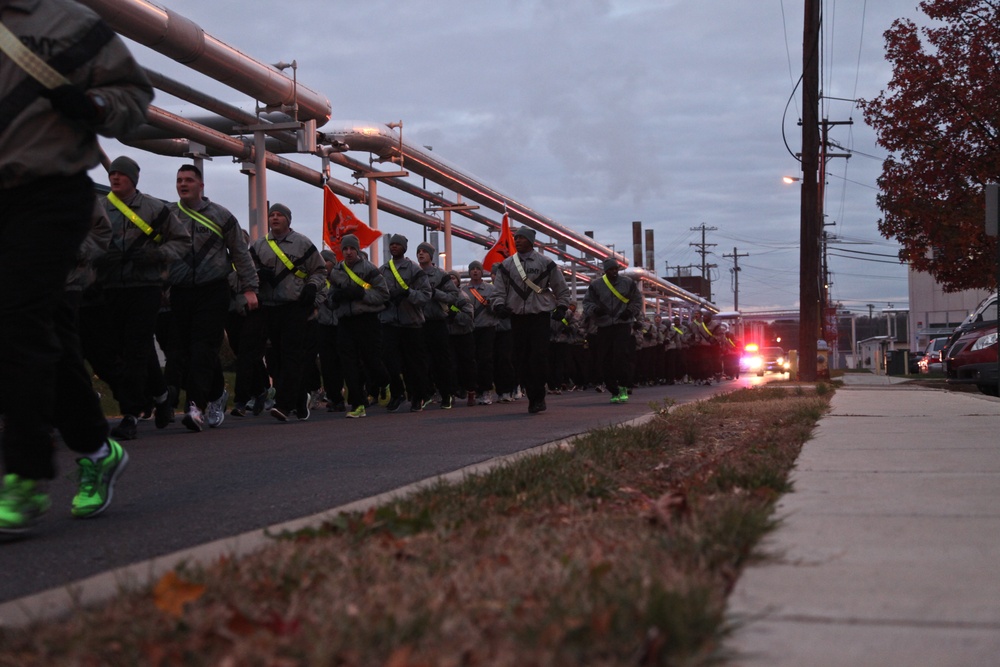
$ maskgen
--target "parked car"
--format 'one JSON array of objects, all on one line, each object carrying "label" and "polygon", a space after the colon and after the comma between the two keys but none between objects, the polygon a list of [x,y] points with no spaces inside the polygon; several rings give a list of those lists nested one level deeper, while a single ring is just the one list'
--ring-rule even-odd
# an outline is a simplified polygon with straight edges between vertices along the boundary
[{"label": "parked car", "polygon": [[924,350],[921,357],[917,363],[918,365],[919,373],[923,374],[943,372],[942,352],[947,349],[949,339],[947,336],[930,340]]},{"label": "parked car", "polygon": [[948,349],[945,362],[948,384],[975,384],[980,391],[990,396],[998,396],[998,326],[996,320],[990,322],[980,322],[965,330]]},{"label": "parked car", "polygon": [[956,328],[948,338],[940,354],[940,358],[944,366],[943,370],[947,373],[947,359],[954,344],[970,329],[984,322],[998,320],[998,296],[995,292],[982,300],[975,310]]}]

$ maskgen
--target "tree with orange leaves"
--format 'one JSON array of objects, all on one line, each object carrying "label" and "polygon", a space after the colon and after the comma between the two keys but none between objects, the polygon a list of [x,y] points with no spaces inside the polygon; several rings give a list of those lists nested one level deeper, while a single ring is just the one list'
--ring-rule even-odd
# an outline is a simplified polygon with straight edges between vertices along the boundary
[{"label": "tree with orange leaves", "polygon": [[930,272],[947,291],[996,286],[993,268],[997,250],[995,240],[984,233],[984,184],[1000,181],[1000,3],[995,0],[923,0],[918,7],[935,23],[921,28],[908,19],[897,19],[885,33],[886,59],[893,64],[893,76],[888,87],[874,99],[858,101],[868,124],[876,130],[879,145],[890,152],[878,181],[880,192],[876,200],[884,216],[878,226],[885,238],[894,238],[904,246],[900,256],[917,271]]}]

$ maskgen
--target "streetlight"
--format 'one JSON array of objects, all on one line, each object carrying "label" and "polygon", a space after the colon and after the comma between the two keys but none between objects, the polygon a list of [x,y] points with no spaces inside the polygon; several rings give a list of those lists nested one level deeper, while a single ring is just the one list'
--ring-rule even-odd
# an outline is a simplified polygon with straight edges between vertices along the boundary
[{"label": "streetlight", "polygon": [[799,177],[789,176],[783,176],[782,181],[786,184],[791,184],[803,180]]}]

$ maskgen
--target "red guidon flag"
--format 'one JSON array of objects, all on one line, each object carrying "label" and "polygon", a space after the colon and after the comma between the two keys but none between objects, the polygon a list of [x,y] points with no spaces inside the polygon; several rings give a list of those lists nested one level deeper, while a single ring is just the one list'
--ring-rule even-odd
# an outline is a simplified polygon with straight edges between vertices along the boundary
[{"label": "red guidon flag", "polygon": [[488,250],[482,263],[484,272],[489,273],[495,263],[499,263],[512,255],[516,252],[515,248],[514,237],[509,225],[509,214],[505,212],[502,219],[502,224],[500,234],[496,243]]},{"label": "red guidon flag", "polygon": [[350,209],[339,200],[335,194],[328,186],[324,186],[323,234],[324,242],[334,253],[339,261],[343,260],[341,248],[341,238],[348,234],[353,234],[358,238],[360,248],[365,249],[381,236],[382,232],[373,229],[356,217]]}]

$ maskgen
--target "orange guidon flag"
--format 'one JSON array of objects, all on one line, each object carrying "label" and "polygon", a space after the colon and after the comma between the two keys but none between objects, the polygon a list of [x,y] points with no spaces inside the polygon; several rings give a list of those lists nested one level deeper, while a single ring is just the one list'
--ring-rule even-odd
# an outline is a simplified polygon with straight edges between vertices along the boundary
[{"label": "orange guidon flag", "polygon": [[503,216],[500,234],[496,243],[489,249],[482,262],[483,266],[484,272],[489,273],[495,263],[499,263],[512,255],[516,252],[513,233],[510,228],[509,220],[509,216],[506,211]]},{"label": "orange guidon flag", "polygon": [[341,248],[341,240],[344,235],[353,234],[358,237],[360,249],[367,248],[381,236],[382,232],[373,229],[356,217],[350,209],[339,200],[335,194],[328,186],[324,186],[323,229],[323,236],[325,244],[333,251],[339,261],[343,259]]}]

